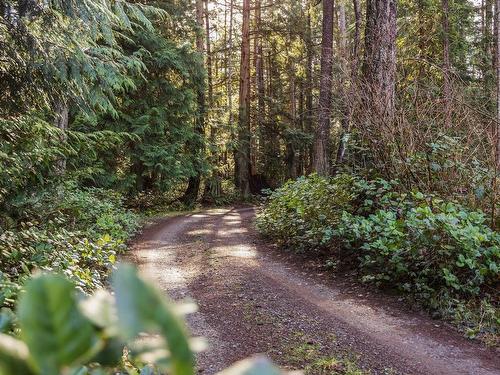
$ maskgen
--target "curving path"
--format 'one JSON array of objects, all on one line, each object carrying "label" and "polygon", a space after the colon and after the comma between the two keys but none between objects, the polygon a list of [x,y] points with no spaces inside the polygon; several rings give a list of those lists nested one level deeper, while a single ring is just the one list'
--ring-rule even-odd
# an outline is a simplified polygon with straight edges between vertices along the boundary
[{"label": "curving path", "polygon": [[[188,322],[193,335],[206,337],[210,348],[198,355],[198,372],[204,374],[213,374],[232,363],[256,353],[265,353],[281,366],[291,369],[303,368],[313,363],[327,370],[312,370],[312,373],[333,374],[347,372],[351,363],[372,374],[441,374],[500,375],[500,351],[493,349],[487,349],[460,336],[441,322],[432,320],[423,314],[412,312],[396,298],[374,293],[340,276],[335,279],[280,253],[259,239],[253,228],[254,208],[235,208],[231,209],[216,209],[164,219],[146,229],[137,242],[131,255],[141,272],[174,299],[195,299],[200,311],[190,316]],[[337,362],[332,358],[342,358],[343,362]]]}]

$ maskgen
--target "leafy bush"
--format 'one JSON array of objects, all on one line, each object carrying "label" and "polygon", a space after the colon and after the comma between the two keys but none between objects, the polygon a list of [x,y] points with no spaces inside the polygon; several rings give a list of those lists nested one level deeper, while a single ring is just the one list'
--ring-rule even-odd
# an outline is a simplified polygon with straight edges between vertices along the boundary
[{"label": "leafy bush", "polygon": [[[18,305],[18,316],[21,333],[20,340],[0,333],[0,375],[69,374],[79,375],[94,374],[158,374],[167,372],[176,375],[194,375],[194,358],[181,317],[183,312],[193,311],[191,306],[173,306],[162,297],[161,293],[143,281],[130,266],[122,266],[115,273],[113,280],[114,295],[102,290],[90,297],[82,298],[67,279],[61,276],[50,274],[38,276],[29,281]],[[261,360],[247,360],[223,372],[223,374],[246,374],[279,375],[279,371],[268,362]]]},{"label": "leafy bush", "polygon": [[383,196],[378,204],[382,206],[366,217],[345,212],[336,230],[338,236],[348,248],[355,249],[360,261],[360,267],[364,275],[364,280],[382,283],[389,283],[429,301],[438,295],[457,296],[465,297],[479,294],[482,285],[494,283],[498,279],[500,262],[500,234],[491,230],[486,224],[486,219],[483,213],[469,210],[456,203],[443,201],[431,196],[425,196],[421,193],[401,194],[391,192]]},{"label": "leafy bush", "polygon": [[332,178],[327,178],[316,175],[312,175],[308,177],[301,177],[295,181],[289,181],[282,187],[274,191],[267,200],[265,207],[257,217],[257,226],[260,231],[285,246],[298,250],[314,249],[323,246],[328,243],[332,236],[333,230],[339,222],[342,212],[349,209],[355,196],[349,188],[353,183],[354,179],[348,175],[342,175]]},{"label": "leafy bush", "polygon": [[[463,310],[464,302],[472,298],[482,299],[478,306],[492,306],[488,311],[499,311],[489,290],[497,290],[500,273],[500,233],[488,228],[486,214],[469,209],[461,204],[416,191],[408,193],[398,191],[401,186],[397,181],[369,180],[345,175],[329,178],[313,176],[288,183],[271,194],[258,216],[257,225],[259,230],[279,243],[295,250],[311,250],[319,247],[341,249],[341,260],[356,264],[363,281],[396,288],[415,297],[437,311],[446,310],[444,314],[451,317],[464,316]],[[483,321],[466,330],[475,331],[486,325]],[[500,319],[490,319],[491,326],[498,327]],[[327,266],[335,265],[339,262],[329,257]]]},{"label": "leafy bush", "polygon": [[12,211],[12,215],[0,228],[0,305],[12,305],[21,286],[26,279],[36,269],[62,272],[76,283],[81,290],[89,291],[104,285],[118,254],[125,249],[125,242],[138,227],[138,221],[136,215],[124,209],[120,196],[113,192],[99,189],[80,189],[72,184],[66,184],[20,200]]}]

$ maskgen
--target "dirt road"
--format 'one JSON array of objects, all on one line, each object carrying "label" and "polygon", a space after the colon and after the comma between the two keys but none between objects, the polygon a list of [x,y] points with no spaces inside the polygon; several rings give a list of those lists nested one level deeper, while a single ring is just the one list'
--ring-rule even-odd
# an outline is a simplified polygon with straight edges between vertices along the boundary
[{"label": "dirt road", "polygon": [[376,374],[492,374],[500,375],[500,353],[493,349],[487,349],[462,337],[438,321],[429,319],[425,314],[412,312],[404,306],[403,300],[367,291],[340,276],[334,279],[290,259],[262,241],[253,229],[254,210],[250,208],[217,209],[165,219],[146,229],[137,242],[132,256],[143,274],[174,299],[190,298],[195,300],[200,310],[189,318],[190,330],[194,336],[205,336],[211,347],[198,356],[199,373],[212,374],[238,360],[256,353],[265,353],[284,368],[294,369],[307,368],[310,374],[356,373],[357,369]]}]

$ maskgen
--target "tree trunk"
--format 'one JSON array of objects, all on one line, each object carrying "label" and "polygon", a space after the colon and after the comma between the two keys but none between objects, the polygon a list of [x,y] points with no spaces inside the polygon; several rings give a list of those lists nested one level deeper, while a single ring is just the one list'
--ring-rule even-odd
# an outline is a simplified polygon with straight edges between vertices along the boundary
[{"label": "tree trunk", "polygon": [[[298,122],[298,126],[299,130],[303,133],[305,132],[304,125],[304,120],[305,116],[304,111],[304,82],[305,81],[301,80],[299,86],[298,111],[299,115]],[[303,143],[301,143],[299,150],[298,160],[297,173],[300,176],[304,175],[306,169],[307,151],[308,147]]]},{"label": "tree trunk", "polygon": [[[307,24],[305,38],[305,42],[307,57],[306,75],[305,100],[305,127],[307,134],[313,134],[314,130],[313,129],[313,60],[314,50],[312,37],[311,16],[311,5],[308,3],[307,16]],[[307,164],[306,169],[307,173],[311,173],[313,168],[314,143],[308,147],[307,158]]]},{"label": "tree trunk", "polygon": [[237,140],[237,133],[233,123],[234,119],[233,110],[233,67],[232,63],[233,49],[233,23],[234,7],[233,0],[229,0],[229,28],[228,47],[226,56],[227,62],[227,69],[228,73],[227,82],[228,114],[228,126],[230,130],[230,138],[233,146],[231,150],[233,155],[234,163],[234,181],[237,188],[239,187],[239,181],[238,158],[237,147],[234,146]]},{"label": "tree trunk", "polygon": [[[268,112],[267,119],[264,127],[265,133],[263,137],[264,141],[263,148],[263,168],[266,181],[270,187],[275,188],[279,186],[280,179],[282,175],[281,154],[279,137],[280,133],[278,122],[278,109],[274,104],[267,107]],[[280,75],[276,60],[277,52],[276,45],[271,44],[266,58],[267,64],[267,96],[269,100],[273,101],[282,95],[282,83],[280,79]]]},{"label": "tree trunk", "polygon": [[[219,159],[217,143],[217,126],[215,122],[210,122],[210,163],[212,171],[210,177],[205,180],[205,190],[203,196],[203,201],[213,203],[219,199],[222,193],[221,182],[218,170],[220,161]],[[208,94],[207,108],[210,110],[214,104],[213,91],[213,78],[212,59],[210,36],[209,1],[205,0],[204,2],[205,8],[205,37],[207,74]],[[216,59],[215,71],[217,74],[217,61]],[[210,116],[207,112],[207,117]]]},{"label": "tree trunk", "polygon": [[[288,68],[290,83],[289,91],[290,101],[290,130],[295,130],[297,125],[296,104],[296,91],[295,72],[295,68],[293,62],[291,62]],[[287,174],[287,178],[293,180],[297,178],[297,153],[296,151],[293,136],[288,138],[286,144],[286,154]],[[293,58],[289,57],[290,61]]]},{"label": "tree trunk", "polygon": [[[67,104],[61,100],[58,100],[55,106],[54,110],[55,114],[54,125],[56,127],[61,131],[60,135],[60,139],[61,143],[65,142],[67,138],[66,132],[68,127],[69,121],[69,109]],[[59,158],[56,162],[56,173],[60,175],[64,174],[66,170],[66,159],[64,156]]]},{"label": "tree trunk", "polygon": [[242,29],[241,52],[240,77],[239,98],[238,135],[237,163],[238,173],[238,186],[241,197],[246,198],[250,196],[250,32],[249,28],[250,20],[250,0],[243,0]]},{"label": "tree trunk", "polygon": [[338,7],[339,11],[339,31],[340,37],[339,50],[339,54],[341,61],[341,72],[342,108],[341,131],[337,153],[337,166],[343,163],[347,147],[347,143],[349,135],[351,118],[351,102],[352,98],[349,91],[349,75],[347,43],[346,18],[345,6],[342,0]]},{"label": "tree trunk", "polygon": [[352,72],[353,76],[357,76],[358,72],[357,73],[358,67],[359,59],[361,27],[361,10],[359,0],[353,0],[353,6],[355,22],[355,28],[353,45],[352,52]]},{"label": "tree trunk", "polygon": [[443,99],[444,103],[443,107],[444,113],[444,124],[445,128],[450,128],[452,124],[451,101],[452,100],[451,95],[452,95],[451,88],[451,78],[450,74],[451,72],[450,54],[449,31],[449,5],[448,0],[442,0],[442,15],[443,49],[443,75],[444,79],[443,84]]},{"label": "tree trunk", "polygon": [[496,56],[496,89],[497,111],[497,116],[496,139],[496,169],[497,177],[500,172],[500,0],[496,0],[495,18],[496,18]]},{"label": "tree trunk", "polygon": [[367,0],[365,36],[365,46],[363,70],[363,81],[365,85],[365,92],[366,110],[371,118],[371,122],[374,122],[386,125],[391,125],[394,118],[395,104],[395,83],[396,61],[396,49],[395,45],[396,35],[396,10],[397,12],[396,0]]},{"label": "tree trunk", "polygon": [[208,94],[208,108],[210,108],[213,103],[213,86],[212,79],[213,81],[212,62],[211,46],[210,39],[210,24],[209,17],[208,0],[204,0],[205,10],[205,28],[206,50],[206,64],[207,72]]},{"label": "tree trunk", "polygon": [[[187,205],[191,205],[195,203],[198,197],[201,182],[200,161],[204,151],[204,146],[202,142],[200,145],[200,140],[196,140],[189,145],[188,146],[196,158],[194,161],[195,174],[189,178],[187,188],[184,194],[181,198],[182,202]],[[197,93],[198,112],[195,121],[194,130],[200,137],[204,137],[205,107],[205,85],[201,84],[198,88]],[[203,58],[204,50],[204,37],[203,0],[196,0],[196,21],[199,28],[196,37],[196,48],[201,58]]]},{"label": "tree trunk", "polygon": [[[493,16],[492,7],[493,3],[492,0],[485,0],[484,8],[484,16],[483,39],[483,57],[482,72],[484,83],[484,88],[485,98],[490,99],[492,94],[492,89],[494,78],[492,71],[493,66],[493,57],[494,47],[492,41],[492,34]],[[491,105],[488,107],[491,108]]]},{"label": "tree trunk", "polygon": [[495,175],[493,179],[492,208],[492,228],[496,229],[496,209],[498,190],[498,181],[500,177],[500,0],[495,0],[495,39],[496,48],[495,63],[496,71],[495,69],[496,77],[496,121],[494,141],[495,155]]},{"label": "tree trunk", "polygon": [[330,121],[331,107],[332,85],[333,47],[333,9],[334,7],[333,0],[323,0],[323,14],[322,37],[321,63],[320,84],[320,93],[318,105],[318,125],[315,133],[313,161],[313,168],[316,173],[327,176],[330,172],[330,163],[329,159],[330,147]]},{"label": "tree trunk", "polygon": [[265,126],[266,111],[265,102],[265,85],[264,78],[262,37],[261,24],[261,7],[260,0],[256,0],[255,9],[255,69],[257,104],[257,111],[256,115],[257,127],[257,132],[259,136],[259,144],[260,154],[262,157],[265,141],[266,143],[265,135],[266,133],[264,128]]}]

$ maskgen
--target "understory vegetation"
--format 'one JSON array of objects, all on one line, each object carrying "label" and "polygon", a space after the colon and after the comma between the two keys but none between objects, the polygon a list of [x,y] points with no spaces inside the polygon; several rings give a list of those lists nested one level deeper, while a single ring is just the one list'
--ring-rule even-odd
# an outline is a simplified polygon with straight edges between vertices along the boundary
[{"label": "understory vegetation", "polygon": [[186,20],[189,10],[178,4],[142,4],[134,2],[85,0],[81,1],[0,1],[0,191],[0,307],[12,308],[27,279],[36,271],[55,272],[67,276],[81,291],[88,293],[107,284],[107,277],[131,237],[139,228],[139,218],[146,209],[142,203],[162,199],[161,207],[192,205],[190,201],[181,199],[189,178],[199,175],[207,166],[197,149],[203,138],[192,121],[196,112],[196,91],[204,88],[204,72],[201,58],[184,39],[196,35],[195,23]]},{"label": "understory vegetation", "polygon": [[[500,233],[490,229],[488,218],[482,211],[470,209],[455,201],[441,198],[435,194],[425,194],[417,190],[405,191],[398,181],[388,181],[380,178],[371,180],[347,174],[340,174],[331,178],[314,175],[289,182],[269,196],[257,219],[257,226],[260,231],[291,251],[305,252],[312,256],[325,255],[330,265],[338,262],[356,267],[361,281],[387,288],[395,288],[400,292],[409,295],[435,312],[447,318],[455,318],[470,336],[479,335],[495,346],[500,326],[500,309],[498,298],[500,267]],[[467,317],[464,311],[476,309],[476,318],[471,312]]]},{"label": "understory vegetation", "polygon": [[122,197],[117,192],[96,188],[78,188],[74,183],[66,183],[34,194],[14,202],[10,208],[11,215],[4,217],[0,234],[0,262],[2,266],[0,273],[0,306],[13,306],[21,287],[34,270],[64,274],[82,291],[89,292],[105,286],[107,277],[120,254],[124,251],[127,241],[136,231],[139,225],[138,216],[124,207]]}]

